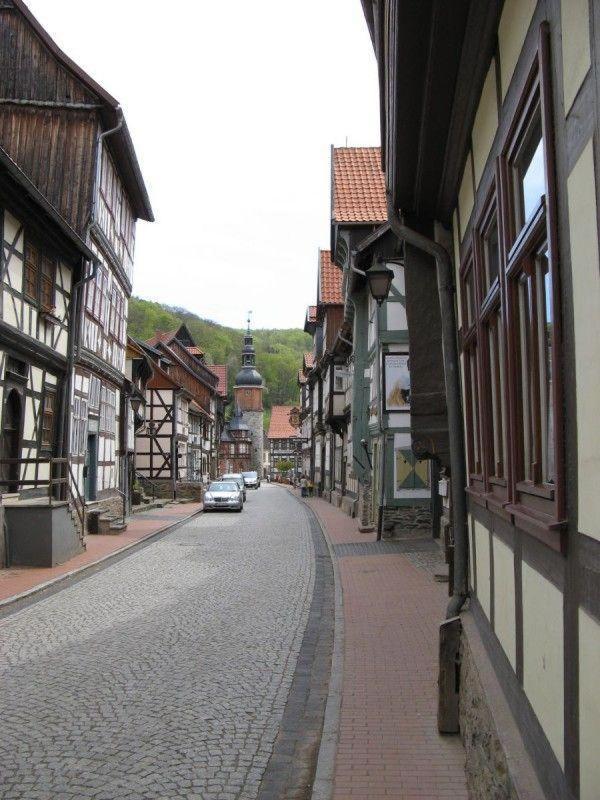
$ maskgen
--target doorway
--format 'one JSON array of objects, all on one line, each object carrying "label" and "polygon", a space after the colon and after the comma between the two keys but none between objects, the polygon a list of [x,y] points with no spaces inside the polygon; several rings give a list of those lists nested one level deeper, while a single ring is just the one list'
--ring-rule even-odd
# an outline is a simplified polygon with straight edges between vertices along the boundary
[{"label": "doorway", "polygon": [[[15,389],[11,389],[5,401],[0,442],[0,457],[3,461],[20,459],[21,454],[21,438],[22,404],[20,393]],[[1,468],[2,482],[0,486],[0,490],[11,493],[19,490],[19,463],[8,464],[2,463]]]},{"label": "doorway", "polygon": [[98,463],[98,435],[95,433],[89,433],[87,439],[87,446],[85,458],[84,473],[84,487],[85,499],[93,501],[97,499],[97,485]]}]

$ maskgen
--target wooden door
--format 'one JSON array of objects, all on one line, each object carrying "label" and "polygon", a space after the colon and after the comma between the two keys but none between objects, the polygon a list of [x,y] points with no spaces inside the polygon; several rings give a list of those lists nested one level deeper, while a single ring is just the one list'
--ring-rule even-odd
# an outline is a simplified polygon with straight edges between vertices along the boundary
[{"label": "wooden door", "polygon": [[[9,392],[5,402],[0,439],[0,457],[2,461],[19,459],[21,455],[22,402],[18,391],[14,389]],[[0,486],[0,491],[9,492],[16,492],[19,488],[19,464],[2,464],[1,465],[2,482]]]}]

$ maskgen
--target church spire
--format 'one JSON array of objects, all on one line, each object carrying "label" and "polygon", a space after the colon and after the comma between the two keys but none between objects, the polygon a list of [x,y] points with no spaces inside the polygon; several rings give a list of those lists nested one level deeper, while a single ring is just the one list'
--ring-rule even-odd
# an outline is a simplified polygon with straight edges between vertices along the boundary
[{"label": "church spire", "polygon": [[249,366],[251,367],[255,366],[256,360],[255,347],[254,349],[253,338],[250,327],[252,311],[249,311],[247,321],[247,331],[244,337],[244,345],[242,353],[242,366],[245,367]]}]

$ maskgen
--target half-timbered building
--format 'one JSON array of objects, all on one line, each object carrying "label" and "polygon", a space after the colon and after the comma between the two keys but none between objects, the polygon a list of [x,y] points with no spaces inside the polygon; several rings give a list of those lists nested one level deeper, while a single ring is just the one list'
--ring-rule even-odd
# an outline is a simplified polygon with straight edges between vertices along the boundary
[{"label": "half-timbered building", "polygon": [[205,362],[202,350],[197,346],[185,325],[181,325],[178,329],[170,332],[159,332],[147,342],[140,344],[153,360],[154,374],[146,386],[146,424],[136,436],[136,467],[143,479],[150,480],[161,494],[175,497],[186,491],[185,484],[200,484],[215,475],[217,449],[215,423],[219,399],[219,379]]},{"label": "half-timbered building", "polygon": [[600,428],[597,423],[600,340],[593,332],[600,316],[599,216],[600,76],[599,7],[589,0],[507,0],[503,2],[415,3],[398,0],[362,0],[379,67],[383,165],[388,196],[388,222],[404,252],[407,315],[410,330],[412,443],[450,468],[453,551],[453,594],[442,630],[440,729],[461,731],[466,747],[470,797],[596,798],[600,787],[598,676],[600,668]]},{"label": "half-timbered building", "polygon": [[[93,253],[5,152],[0,148],[0,397],[1,417],[0,440],[0,489],[7,522],[8,552],[4,552],[4,536],[0,550],[0,563],[50,565],[59,563],[82,548],[83,512],[77,497],[70,494],[67,455],[67,431],[69,412],[68,389],[74,342],[74,306],[73,291],[94,259]],[[29,514],[43,496],[45,507],[37,509],[38,521],[33,531]]]},{"label": "half-timbered building", "polygon": [[300,472],[301,455],[299,431],[299,410],[296,406],[284,405],[272,406],[267,439],[269,444],[271,469],[274,476],[286,471],[279,466],[283,462],[290,462],[292,466],[290,471],[297,477]]},{"label": "half-timbered building", "polygon": [[[62,52],[21,0],[7,0],[0,5],[0,145],[94,253],[94,259],[76,291],[77,329],[71,397],[70,438],[69,447],[75,482],[88,502],[103,501],[102,505],[120,504],[124,478],[120,457],[122,393],[125,379],[125,355],[128,300],[131,294],[136,221],[154,219],[129,132],[119,103]],[[42,310],[48,299],[48,261],[33,248],[27,260],[24,291],[39,292],[38,302]]]},{"label": "half-timbered building", "polygon": [[253,459],[252,447],[253,439],[252,429],[244,422],[244,414],[240,409],[236,409],[232,417],[226,424],[221,436],[219,447],[219,474],[240,473],[256,469]]}]

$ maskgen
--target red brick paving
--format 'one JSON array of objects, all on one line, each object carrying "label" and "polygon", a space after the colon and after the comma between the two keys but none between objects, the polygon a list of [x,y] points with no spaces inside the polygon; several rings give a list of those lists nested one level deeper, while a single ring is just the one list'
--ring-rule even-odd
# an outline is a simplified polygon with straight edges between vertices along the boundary
[{"label": "red brick paving", "polygon": [[43,584],[89,565],[108,555],[118,552],[133,543],[140,541],[170,525],[175,524],[196,513],[202,509],[202,503],[188,503],[179,505],[169,505],[162,509],[155,509],[132,516],[128,524],[127,530],[117,535],[87,535],[86,540],[87,550],[61,565],[49,568],[15,567],[0,570],[0,602],[29,591]]},{"label": "red brick paving", "polygon": [[[447,599],[446,587],[433,581],[431,574],[415,566],[403,555],[342,556],[338,561],[344,601],[344,655],[343,688],[333,796],[334,800],[437,800],[441,798],[467,799],[463,746],[458,736],[440,736],[436,730],[438,625],[444,616]],[[359,534],[357,522],[323,500],[308,500],[319,517],[332,543],[374,541],[375,534]]]}]

